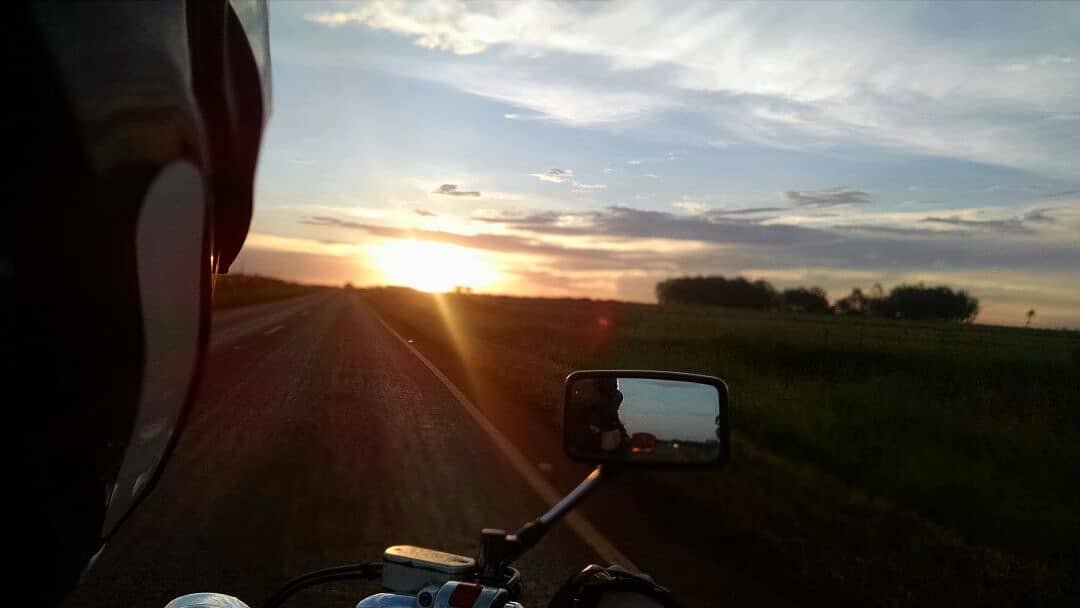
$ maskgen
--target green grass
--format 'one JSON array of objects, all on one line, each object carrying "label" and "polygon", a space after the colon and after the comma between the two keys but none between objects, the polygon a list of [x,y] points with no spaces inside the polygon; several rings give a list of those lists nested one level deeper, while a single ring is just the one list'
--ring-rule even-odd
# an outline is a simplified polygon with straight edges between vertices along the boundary
[{"label": "green grass", "polygon": [[[910,601],[917,587],[928,593],[945,585],[963,597],[964,588],[1042,604],[1076,593],[1080,539],[1080,334],[1073,332],[749,312],[697,307],[668,307],[608,302],[468,296],[433,297],[405,290],[387,289],[366,291],[367,297],[388,321],[433,344],[468,352],[468,381],[500,389],[553,416],[563,373],[580,368],[653,368],[705,373],[723,377],[731,387],[732,423],[743,459],[731,476],[763,495],[752,497],[746,487],[724,486],[727,493],[740,491],[746,512],[731,519],[755,530],[728,530],[746,534],[769,555],[806,551],[809,542],[814,557],[789,557],[806,569],[813,560],[828,562],[820,573],[802,577],[835,576],[881,602]],[[906,532],[886,543],[863,518]],[[817,506],[774,505],[777,500],[800,500],[815,492]],[[704,504],[703,490],[683,487],[679,491]],[[878,581],[879,569],[896,571]],[[824,528],[821,534],[801,529],[805,526]]]},{"label": "green grass", "polygon": [[319,286],[305,285],[289,282],[278,279],[256,275],[228,274],[218,276],[215,286],[212,304],[215,310],[239,307],[309,294],[324,288]]}]

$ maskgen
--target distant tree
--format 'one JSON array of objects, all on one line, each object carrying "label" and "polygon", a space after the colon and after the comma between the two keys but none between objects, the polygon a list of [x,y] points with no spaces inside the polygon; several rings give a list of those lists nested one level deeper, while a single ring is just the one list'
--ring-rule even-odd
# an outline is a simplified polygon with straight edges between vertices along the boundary
[{"label": "distant tree", "polygon": [[960,322],[972,322],[979,313],[978,299],[970,296],[963,290],[955,291],[945,286],[927,287],[922,284],[917,285],[903,285],[893,288],[881,304],[880,314],[891,317],[918,320],[934,320]]},{"label": "distant tree", "polygon": [[860,288],[853,288],[851,293],[847,296],[837,301],[834,309],[838,314],[855,315],[863,315],[868,314],[867,296],[865,296]]},{"label": "distant tree", "polygon": [[777,307],[780,303],[780,296],[772,285],[762,280],[752,282],[742,277],[728,279],[722,276],[699,276],[667,279],[657,284],[655,290],[659,304],[689,304],[721,306],[735,308],[768,309]]},{"label": "distant tree", "polygon": [[1033,318],[1036,314],[1036,311],[1033,309],[1029,309],[1026,314],[1026,326],[1030,326],[1031,323]]},{"label": "distant tree", "polygon": [[784,290],[781,295],[783,310],[796,312],[822,313],[830,311],[830,307],[826,292],[821,288],[816,286],[809,288],[799,287]]}]

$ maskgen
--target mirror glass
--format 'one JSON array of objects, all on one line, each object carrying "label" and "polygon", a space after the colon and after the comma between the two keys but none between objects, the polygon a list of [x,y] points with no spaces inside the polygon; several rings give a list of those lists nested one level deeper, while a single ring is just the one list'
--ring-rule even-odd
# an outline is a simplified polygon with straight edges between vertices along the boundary
[{"label": "mirror glass", "polygon": [[721,389],[716,384],[675,379],[586,374],[568,379],[564,410],[564,447],[573,458],[594,462],[634,462],[664,464],[703,464],[721,461],[726,454],[726,420],[723,414]]}]

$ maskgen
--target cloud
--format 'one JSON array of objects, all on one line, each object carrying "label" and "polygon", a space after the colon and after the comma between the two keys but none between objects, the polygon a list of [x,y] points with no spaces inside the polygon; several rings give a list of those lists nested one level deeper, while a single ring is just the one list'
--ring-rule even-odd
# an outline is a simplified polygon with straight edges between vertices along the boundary
[{"label": "cloud", "polygon": [[[415,239],[450,244],[499,253],[532,255],[557,259],[559,263],[578,270],[622,268],[656,269],[670,268],[670,262],[658,259],[652,251],[618,251],[601,247],[576,247],[547,242],[524,236],[500,234],[463,234],[446,231],[396,227],[371,224],[326,216],[314,216],[298,220],[301,224],[318,227],[361,231],[374,237],[397,239]],[[537,226],[544,226],[542,219]]]},{"label": "cloud", "polygon": [[944,234],[953,235],[956,231],[945,231],[933,229],[921,228],[914,228],[875,224],[847,224],[836,228],[846,231],[865,232],[895,236],[916,237],[933,238]]},{"label": "cloud", "polygon": [[544,173],[534,173],[529,175],[537,178],[542,181],[557,183],[562,183],[571,179],[573,175],[573,171],[568,169],[553,168]]},{"label": "cloud", "polygon": [[[1080,243],[1051,243],[1030,238],[1029,231],[1012,231],[1006,239],[992,229],[993,224],[961,225],[971,233],[960,237],[956,231],[902,226],[849,225],[826,229],[778,223],[750,223],[711,214],[685,215],[617,206],[602,209],[564,212],[548,211],[518,215],[503,214],[473,219],[504,226],[534,237],[570,237],[617,240],[631,247],[655,239],[696,243],[706,247],[689,252],[641,244],[638,253],[652,252],[655,265],[668,265],[684,272],[706,272],[720,264],[775,268],[808,263],[835,268],[1003,268],[1074,271],[1074,265],[1067,262],[1080,256]],[[606,262],[619,261],[613,268],[634,269],[620,260],[628,253],[620,248],[613,257],[611,249]],[[952,220],[945,217],[946,225],[954,225]]]},{"label": "cloud", "polygon": [[607,188],[607,184],[591,184],[579,182],[574,181],[573,184],[575,189],[579,189],[585,191],[598,190]]},{"label": "cloud", "polygon": [[628,160],[627,159],[626,164],[633,165],[640,165],[642,161],[638,160]]},{"label": "cloud", "polygon": [[540,121],[551,120],[551,116],[543,114],[524,114],[517,112],[513,112],[511,113],[504,113],[502,117],[508,120],[523,121]]},{"label": "cloud", "polygon": [[1048,54],[1040,57],[1035,61],[1040,65],[1067,64],[1071,64],[1074,62],[1074,58],[1070,56]]},{"label": "cloud", "polygon": [[1080,194],[1080,188],[1075,190],[1068,190],[1050,193],[1044,195],[1044,198],[1057,198],[1068,197]]},{"label": "cloud", "polygon": [[1056,222],[1055,218],[1046,213],[1053,210],[1053,208],[1040,208],[1031,210],[1024,214],[1021,219],[1027,222],[1049,223]]},{"label": "cloud", "polygon": [[793,204],[800,207],[813,207],[820,208],[847,205],[859,205],[871,203],[869,195],[865,192],[844,186],[816,191],[788,191],[783,194]]},{"label": "cloud", "polygon": [[734,209],[715,209],[709,211],[709,215],[713,217],[742,216],[740,215],[755,215],[787,211],[788,209],[780,207],[773,207],[758,207]]},{"label": "cloud", "polygon": [[432,217],[437,216],[437,214],[428,210],[419,208],[414,210],[415,214],[425,217]]},{"label": "cloud", "polygon": [[483,222],[501,224],[516,228],[522,228],[529,229],[545,227],[557,224],[562,216],[561,212],[553,211],[545,211],[521,215],[511,215],[503,213],[492,215],[487,215],[478,213],[473,215],[472,219]]},{"label": "cloud", "polygon": [[660,176],[653,173],[647,173],[643,176],[653,179],[658,179],[661,177]]},{"label": "cloud", "polygon": [[[664,2],[610,3],[473,3],[443,0],[436,2],[351,4],[308,13],[307,20],[330,27],[354,24],[402,36],[419,46],[448,53],[398,61],[390,68],[533,111],[573,125],[594,126],[633,121],[672,109],[712,121],[715,130],[700,135],[723,146],[734,140],[794,148],[830,142],[880,146],[1063,175],[1080,176],[1073,155],[1077,131],[1047,129],[1046,117],[1072,114],[1080,88],[1075,31],[1080,14],[1073,6],[998,6],[993,12],[976,5],[948,3],[911,6],[794,4],[782,10],[764,3],[670,5]],[[925,23],[970,22],[986,25],[960,33],[942,47],[939,33]],[[1029,35],[1033,23],[1041,29],[1037,41]]]},{"label": "cloud", "polygon": [[708,206],[701,202],[690,200],[683,200],[671,204],[677,208],[678,208],[691,215],[700,215],[708,211]]},{"label": "cloud", "polygon": [[457,196],[480,197],[481,193],[478,191],[465,191],[459,190],[457,185],[453,184],[443,184],[436,190],[432,193],[437,194],[451,196]]},{"label": "cloud", "polygon": [[942,224],[977,230],[983,230],[995,232],[1016,233],[1030,233],[1031,229],[1025,226],[1020,218],[1014,218],[990,220],[971,220],[953,216],[945,217],[935,217],[931,216],[923,219],[922,221],[927,223]]},{"label": "cloud", "polygon": [[555,212],[551,211],[517,216],[510,215],[476,218],[486,222],[497,223],[539,234],[569,236],[613,237],[623,239],[651,238],[710,243],[741,244],[788,244],[832,237],[820,230],[780,224],[767,226],[755,226],[751,229],[744,223],[722,221],[703,216],[688,216],[656,211],[644,210],[623,206],[610,206],[596,210]]}]

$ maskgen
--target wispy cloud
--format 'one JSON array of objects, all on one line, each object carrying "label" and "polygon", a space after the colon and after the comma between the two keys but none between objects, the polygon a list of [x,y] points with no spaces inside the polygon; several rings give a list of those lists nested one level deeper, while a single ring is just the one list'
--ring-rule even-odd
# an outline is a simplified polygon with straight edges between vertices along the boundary
[{"label": "wispy cloud", "polygon": [[463,234],[446,231],[396,227],[371,224],[326,216],[314,216],[298,220],[301,224],[331,229],[340,229],[360,231],[374,237],[396,239],[413,239],[450,244],[500,253],[544,256],[557,259],[575,269],[628,268],[656,269],[667,267],[669,263],[658,259],[647,251],[635,252],[618,251],[601,247],[579,247],[547,242],[522,236],[501,234]]},{"label": "wispy cloud", "polygon": [[699,215],[708,211],[708,205],[698,201],[690,200],[682,200],[672,203],[672,206],[682,210],[691,215]]},{"label": "wispy cloud", "polygon": [[551,116],[543,114],[513,112],[511,113],[504,113],[502,117],[508,120],[523,121],[539,121],[552,120]]},{"label": "wispy cloud", "polygon": [[1056,192],[1049,193],[1043,196],[1045,198],[1061,198],[1073,196],[1080,195],[1080,189],[1075,190],[1068,190]]},{"label": "wispy cloud", "polygon": [[607,188],[607,184],[591,184],[574,181],[572,191],[576,193],[594,193]]},{"label": "wispy cloud", "polygon": [[709,215],[716,217],[741,216],[752,215],[757,215],[780,212],[787,210],[786,208],[770,206],[766,207],[757,207],[730,209],[714,209],[709,211]]},{"label": "wispy cloud", "polygon": [[972,229],[984,230],[996,232],[1021,233],[1027,233],[1031,230],[1023,225],[1022,221],[1016,218],[1005,219],[1001,220],[973,220],[956,217],[931,217],[923,218],[922,222],[937,224],[942,224]]},{"label": "wispy cloud", "polygon": [[493,224],[498,224],[517,229],[532,230],[543,230],[560,223],[563,215],[560,211],[541,211],[531,213],[519,214],[497,213],[491,214],[477,213],[472,216],[472,220]]},{"label": "wispy cloud", "polygon": [[870,195],[865,192],[847,187],[843,186],[823,190],[813,191],[788,191],[783,194],[789,202],[800,207],[815,207],[819,208],[849,205],[862,205],[871,203]]},{"label": "wispy cloud", "polygon": [[415,214],[424,217],[432,217],[437,216],[437,214],[428,210],[419,208],[414,210]]},{"label": "wispy cloud", "polygon": [[[886,226],[852,226],[841,229],[824,229],[782,224],[747,223],[702,215],[685,215],[615,206],[597,210],[473,216],[478,221],[514,230],[514,234],[463,234],[434,230],[391,227],[324,216],[306,218],[300,223],[327,228],[359,230],[376,237],[422,239],[505,253],[543,255],[564,270],[583,268],[621,270],[666,269],[670,272],[699,272],[715,269],[717,260],[761,268],[781,268],[812,263],[833,268],[1000,268],[1069,271],[1075,268],[1068,261],[1080,254],[1080,243],[1046,243],[1028,238],[1026,233],[1012,233],[1016,238],[995,238],[993,229],[982,224],[969,239],[943,238],[940,233]],[[697,244],[689,249],[669,246],[657,249],[656,242]],[[873,231],[874,236],[859,235]]]},{"label": "wispy cloud", "polygon": [[972,219],[955,216],[930,216],[922,218],[913,223],[897,224],[879,224],[847,223],[836,227],[837,230],[875,233],[902,236],[910,236],[949,242],[954,241],[961,235],[969,236],[974,234],[1028,237],[1035,235],[1036,231],[1027,222],[1047,224],[1053,223],[1055,219],[1044,214],[1040,209],[1018,217],[991,219]]},{"label": "wispy cloud", "polygon": [[[400,35],[425,48],[446,51],[446,62],[436,71],[416,64],[414,74],[576,125],[599,125],[636,120],[673,109],[714,121],[715,128],[701,136],[722,146],[739,139],[781,147],[797,147],[825,140],[901,148],[916,152],[1067,175],[1080,175],[1069,151],[1077,134],[1073,126],[1063,133],[1038,127],[1048,117],[1073,113],[1080,88],[1075,30],[1080,13],[1068,6],[1021,7],[942,4],[901,8],[876,5],[792,5],[782,11],[757,3],[671,5],[663,2],[572,4],[542,2],[481,4],[444,0],[437,3],[360,3],[309,12],[307,20],[332,27],[354,24]],[[968,21],[995,22],[993,47],[977,35],[958,35],[942,48],[939,34],[922,23]],[[1047,24],[1034,42],[1025,28],[1035,22]],[[575,70],[565,70],[567,56],[575,63]]]},{"label": "wispy cloud", "polygon": [[460,191],[458,186],[454,184],[443,184],[432,193],[441,195],[454,196],[480,197],[481,193],[478,191]]},{"label": "wispy cloud", "polygon": [[543,173],[534,173],[529,175],[543,181],[555,183],[562,183],[570,180],[573,176],[573,171],[568,169],[553,168]]},{"label": "wispy cloud", "polygon": [[1053,210],[1053,208],[1037,208],[1029,211],[1022,216],[1021,221],[1043,223],[1052,223],[1056,221],[1056,219],[1048,214],[1048,212]]}]

